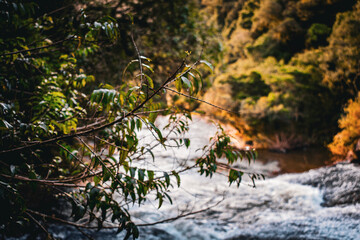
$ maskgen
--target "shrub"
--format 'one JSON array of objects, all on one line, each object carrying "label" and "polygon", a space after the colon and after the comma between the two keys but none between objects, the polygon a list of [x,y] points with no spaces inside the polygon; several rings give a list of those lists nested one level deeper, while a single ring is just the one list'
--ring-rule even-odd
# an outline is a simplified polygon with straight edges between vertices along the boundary
[{"label": "shrub", "polygon": [[339,121],[339,126],[342,130],[334,136],[332,143],[328,145],[330,151],[334,154],[342,157],[346,156],[348,152],[352,151],[360,138],[360,91],[355,100],[350,100],[344,110],[345,115],[343,115]]}]

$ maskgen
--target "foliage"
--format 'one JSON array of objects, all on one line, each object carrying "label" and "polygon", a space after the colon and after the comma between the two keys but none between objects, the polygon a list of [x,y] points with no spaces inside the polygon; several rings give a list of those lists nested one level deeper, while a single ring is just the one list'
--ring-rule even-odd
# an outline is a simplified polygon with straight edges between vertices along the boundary
[{"label": "foliage", "polygon": [[[211,19],[222,34],[225,48],[223,65],[217,69],[213,86],[205,96],[205,100],[224,106],[230,106],[239,114],[231,122],[242,130],[243,136],[253,138],[260,147],[272,147],[277,145],[275,138],[280,135],[286,136],[288,144],[285,148],[294,148],[312,144],[328,144],[338,130],[337,122],[347,101],[355,98],[359,88],[359,35],[359,1],[268,1],[248,0],[246,1],[228,1],[220,7],[213,2],[207,4],[205,10],[215,16]],[[201,109],[222,117],[226,121],[230,117],[202,105]],[[221,98],[215,96],[214,92],[222,94]]]},{"label": "foliage", "polygon": [[350,98],[355,98],[360,84],[358,80],[360,52],[357,46],[360,44],[360,33],[359,29],[360,17],[359,18],[360,10],[360,3],[357,3],[352,11],[341,13],[339,13],[333,26],[332,32],[329,38],[329,45],[323,51],[323,55],[320,61],[320,67],[324,72],[324,82],[332,89],[339,92],[339,100],[344,97],[343,104]]},{"label": "foliage", "polygon": [[[199,5],[198,1],[190,0],[183,1],[179,0],[168,1],[164,0],[147,0],[139,1],[131,0],[123,1],[117,0],[103,1],[95,0],[86,5],[86,10],[91,18],[96,19],[103,15],[111,16],[117,23],[119,27],[119,37],[113,44],[109,45],[104,44],[98,54],[87,59],[87,71],[93,74],[99,82],[118,84],[122,79],[122,70],[127,64],[129,58],[133,58],[137,55],[137,51],[133,45],[132,40],[136,41],[142,55],[149,57],[152,61],[148,64],[158,73],[154,78],[154,84],[161,84],[162,79],[167,77],[172,70],[177,67],[179,60],[186,56],[185,51],[192,52],[188,59],[197,60],[193,57],[199,55],[201,51],[203,57],[209,60],[216,61],[220,48],[219,44],[215,36],[215,32],[213,28],[205,24],[203,19],[199,14]],[[132,66],[130,70],[137,70],[136,66]]]},{"label": "foliage", "polygon": [[[160,209],[164,201],[171,201],[170,193],[172,179],[180,186],[180,173],[192,168],[198,168],[200,173],[211,177],[217,170],[218,159],[223,158],[227,160],[225,166],[228,171],[230,183],[240,183],[243,172],[230,166],[245,157],[250,160],[256,157],[253,151],[234,151],[227,136],[222,129],[203,150],[203,156],[194,162],[194,166],[187,166],[167,172],[140,167],[138,163],[142,161],[157,161],[151,150],[158,145],[168,148],[171,142],[175,141],[176,145],[189,147],[191,140],[185,137],[191,115],[172,106],[161,107],[158,100],[165,89],[193,95],[199,93],[203,86],[198,64],[212,66],[206,61],[198,59],[190,65],[187,59],[165,80],[156,86],[153,79],[157,77],[148,57],[138,54],[122,72],[124,77],[117,85],[105,83],[96,86],[94,77],[86,73],[90,56],[101,51],[103,45],[116,43],[120,39],[124,41],[118,20],[110,16],[98,15],[79,8],[82,3],[58,2],[54,3],[25,1],[2,1],[0,46],[1,50],[0,74],[0,204],[1,208],[0,227],[3,235],[20,235],[31,229],[34,234],[39,234],[32,225],[44,230],[43,238],[52,236],[47,232],[44,222],[53,221],[81,228],[101,229],[105,227],[115,228],[126,233],[126,237],[138,238],[139,232],[128,211],[132,204],[141,204],[154,195]],[[162,129],[156,127],[155,120],[159,112],[169,116],[169,124]],[[145,131],[155,137],[154,142],[144,145],[139,141],[138,131]],[[134,7],[141,5],[138,1],[129,1],[127,5]],[[178,138],[173,140],[167,136],[171,133],[176,134]],[[259,179],[260,175],[250,175],[252,180]],[[61,203],[60,210],[54,210],[57,203]],[[72,208],[71,214],[61,209]],[[134,69],[134,65],[138,69],[131,74],[126,73]]]},{"label": "foliage", "polygon": [[333,154],[343,157],[349,152],[353,150],[356,144],[360,137],[360,92],[355,100],[350,100],[344,110],[345,114],[339,121],[339,125],[342,130],[334,136],[333,142],[329,146],[329,148]]},{"label": "foliage", "polygon": [[311,47],[310,46],[315,48],[317,47],[326,45],[327,38],[330,34],[331,32],[331,28],[330,28],[324,24],[316,23],[315,23],[311,25],[307,32],[307,36],[306,43],[307,47]]}]

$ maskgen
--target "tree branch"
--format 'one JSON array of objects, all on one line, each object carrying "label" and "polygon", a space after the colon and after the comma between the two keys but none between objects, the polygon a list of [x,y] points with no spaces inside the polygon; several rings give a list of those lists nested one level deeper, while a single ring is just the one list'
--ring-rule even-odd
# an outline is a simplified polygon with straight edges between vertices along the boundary
[{"label": "tree branch", "polygon": [[54,180],[35,179],[32,179],[17,175],[13,176],[6,175],[4,174],[0,174],[0,176],[11,179],[15,179],[15,180],[31,182],[36,182],[48,185],[58,186],[65,187],[78,187],[78,186],[74,184],[64,183]]},{"label": "tree branch", "polygon": [[56,142],[60,140],[65,140],[80,136],[86,135],[106,128],[118,123],[122,121],[126,118],[135,113],[140,109],[150,100],[162,90],[167,84],[171,82],[175,79],[177,74],[185,65],[185,59],[182,63],[174,73],[155,91],[141,103],[131,111],[125,114],[121,117],[111,122],[104,124],[100,126],[87,129],[81,132],[65,135],[53,138],[32,144],[22,146],[14,148],[1,151],[0,154],[4,154],[13,152],[17,152],[22,150],[40,146]]},{"label": "tree branch", "polygon": [[238,112],[232,111],[226,109],[211,103],[204,100],[202,100],[198,98],[194,97],[190,95],[185,94],[175,90],[168,87],[164,87],[165,89],[175,93],[179,95],[181,95],[194,100],[201,102],[216,108],[227,112],[235,114],[239,114]]},{"label": "tree branch", "polygon": [[45,46],[37,47],[30,49],[25,49],[17,51],[15,51],[7,53],[1,54],[0,57],[11,55],[12,55],[25,52],[30,52],[42,49],[49,48],[56,45],[60,44],[66,41],[70,40],[75,37],[73,36],[70,37],[62,40],[61,40],[51,44]]},{"label": "tree branch", "polygon": [[175,217],[166,219],[151,223],[139,224],[137,224],[137,226],[142,227],[147,226],[151,226],[168,222],[172,222],[181,218],[182,218],[193,215],[203,212],[204,212],[210,209],[215,207],[220,204],[223,200],[221,200],[215,204],[204,209],[199,210],[197,211],[191,212],[184,214],[179,215]]},{"label": "tree branch", "polygon": [[[168,222],[171,222],[179,219],[182,218],[204,212],[219,205],[223,200],[222,198],[222,200],[213,205],[203,209],[197,211],[191,212],[185,214],[181,214],[175,217],[169,218],[162,220],[150,223],[140,224],[135,224],[140,227],[151,226]],[[42,213],[29,209],[27,209],[26,212],[30,213],[46,218],[65,224],[79,228],[93,229],[97,229],[99,227],[95,226],[91,226],[83,224],[79,224],[74,222],[69,221]],[[118,227],[119,226],[110,225],[108,226],[104,226],[101,228],[106,229],[117,229]]]},{"label": "tree branch", "polygon": [[45,228],[42,224],[41,226],[41,223],[36,220],[29,212],[25,212],[25,214],[29,216],[31,220],[35,222],[47,235],[47,238],[50,239],[54,240],[54,239],[51,235]]}]

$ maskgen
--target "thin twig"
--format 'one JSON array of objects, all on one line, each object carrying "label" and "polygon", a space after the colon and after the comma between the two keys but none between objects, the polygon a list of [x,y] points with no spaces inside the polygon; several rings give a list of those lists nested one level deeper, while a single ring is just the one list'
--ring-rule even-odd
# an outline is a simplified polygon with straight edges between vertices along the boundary
[{"label": "thin twig", "polygon": [[[140,90],[141,92],[141,88],[143,83],[143,71],[141,57],[139,50],[136,43],[134,39],[133,28],[131,30],[131,39],[136,51],[138,57],[140,73]],[[148,97],[148,89],[147,92],[146,97]]]},{"label": "thin twig", "polygon": [[73,184],[63,183],[56,180],[54,182],[54,180],[36,179],[32,179],[25,177],[17,175],[13,176],[6,175],[4,174],[0,174],[0,176],[11,179],[13,179],[21,181],[31,182],[35,182],[43,184],[56,186],[67,187],[78,187],[77,185]]},{"label": "thin twig", "polygon": [[185,214],[181,214],[175,217],[166,219],[151,223],[139,224],[137,224],[137,226],[142,227],[147,226],[151,226],[168,222],[172,222],[181,218],[182,218],[193,215],[207,211],[210,209],[215,207],[219,205],[223,200],[220,201],[213,205],[203,209],[197,211],[191,212]]},{"label": "thin twig", "polygon": [[232,111],[221,107],[206,101],[186,94],[180,92],[168,87],[164,87],[165,89],[175,93],[179,95],[185,96],[185,97],[196,100],[197,101],[201,102],[216,108],[227,112],[235,114],[239,114],[239,112]]},{"label": "thin twig", "polygon": [[94,240],[94,238],[92,237],[81,229],[81,228],[76,226],[76,229],[87,238],[91,240]]},{"label": "thin twig", "polygon": [[29,216],[31,219],[32,220],[47,234],[47,238],[54,239],[52,236],[41,223],[36,220],[30,213],[26,211],[25,214]]},{"label": "thin twig", "polygon": [[45,46],[37,47],[30,49],[25,49],[17,51],[15,51],[7,53],[1,54],[0,57],[6,56],[8,55],[12,55],[25,52],[30,52],[43,49],[51,47],[55,45],[57,45],[63,43],[63,42],[71,40],[71,39],[75,37],[73,36],[70,37],[62,40],[60,40],[56,42]]}]

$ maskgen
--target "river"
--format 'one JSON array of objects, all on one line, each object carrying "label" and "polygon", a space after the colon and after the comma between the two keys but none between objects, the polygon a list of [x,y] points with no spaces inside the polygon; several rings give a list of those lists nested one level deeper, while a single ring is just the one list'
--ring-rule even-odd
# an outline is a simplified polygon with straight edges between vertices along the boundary
[{"label": "river", "polygon": [[[140,207],[136,205],[130,208],[134,221],[139,224],[150,223],[169,218],[191,211],[197,211],[215,205],[209,210],[171,222],[140,228],[140,239],[273,239],[360,239],[360,166],[347,163],[341,163],[331,166],[324,166],[323,154],[318,155],[311,150],[310,154],[301,152],[290,154],[279,155],[275,153],[260,151],[258,160],[250,164],[246,161],[237,163],[236,167],[266,175],[266,181],[256,181],[256,188],[253,188],[250,180],[245,178],[238,189],[235,185],[229,186],[225,174],[217,174],[210,179],[199,175],[195,169],[186,172],[181,175],[181,188],[174,187],[172,191],[173,205],[165,202],[162,208],[158,210],[156,201],[148,201],[145,205]],[[191,165],[193,159],[202,154],[198,148],[208,143],[209,137],[213,136],[216,130],[216,126],[206,120],[196,117],[190,127],[189,137],[192,143],[189,149],[181,148],[172,148],[165,150],[162,146],[154,149],[158,170],[165,170],[175,168],[182,164]],[[59,225],[51,225],[50,230],[56,237],[64,239],[84,239],[78,231]],[[90,234],[96,239],[123,239],[123,233],[118,234],[114,231],[106,230]],[[153,141],[149,135],[144,132],[139,132],[144,144]],[[142,167],[152,168],[152,161],[135,163]],[[164,119],[160,118],[159,125],[164,124]]]}]

